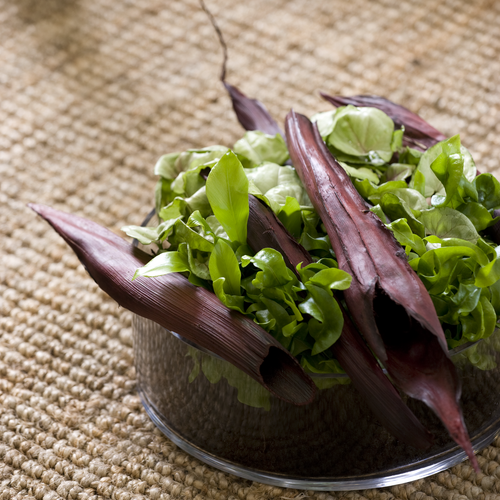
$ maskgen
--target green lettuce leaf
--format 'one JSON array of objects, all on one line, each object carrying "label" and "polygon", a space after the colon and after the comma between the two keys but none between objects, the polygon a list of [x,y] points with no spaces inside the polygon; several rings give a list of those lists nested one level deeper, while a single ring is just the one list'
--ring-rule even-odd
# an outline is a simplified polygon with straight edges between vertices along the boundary
[{"label": "green lettuce leaf", "polygon": [[388,224],[390,221],[383,211],[382,207],[378,204],[370,208],[370,211],[379,217],[381,221],[385,224]]},{"label": "green lettuce leaf", "polygon": [[294,197],[287,196],[285,203],[279,211],[277,215],[279,219],[291,235],[296,238],[300,237],[302,230],[302,214],[301,207],[298,201]]},{"label": "green lettuce leaf", "polygon": [[186,225],[191,228],[200,228],[203,233],[202,236],[216,244],[218,237],[215,233],[210,225],[207,221],[201,214],[197,209],[189,217]]},{"label": "green lettuce leaf", "polygon": [[350,287],[353,277],[346,272],[337,268],[327,268],[320,270],[315,274],[309,278],[309,282],[315,285],[328,289],[344,290]]},{"label": "green lettuce leaf", "polygon": [[341,161],[339,161],[340,166],[343,168],[350,177],[358,179],[367,179],[375,184],[379,184],[379,178],[377,174],[372,170],[368,168],[364,167],[354,167],[347,164]]},{"label": "green lettuce leaf", "polygon": [[470,219],[460,212],[449,207],[438,207],[423,211],[417,219],[424,224],[427,234],[432,234],[442,238],[459,238],[474,243],[478,241],[479,235]]},{"label": "green lettuce leaf", "polygon": [[124,232],[129,236],[138,240],[141,244],[145,245],[149,245],[158,241],[158,232],[156,227],[147,227],[128,225],[130,226],[124,226],[120,229]]},{"label": "green lettuce leaf", "polygon": [[189,265],[186,257],[179,252],[171,251],[167,251],[156,256],[144,266],[136,270],[132,280],[134,280],[139,277],[155,277],[174,272],[183,272],[190,271]]},{"label": "green lettuce leaf", "polygon": [[162,178],[157,181],[155,188],[155,207],[156,213],[160,212],[162,208],[169,204],[175,196],[171,188],[172,181]]},{"label": "green lettuce leaf", "polygon": [[420,190],[415,185],[415,176],[418,171],[425,177],[425,191],[424,196],[429,197],[435,194],[442,196],[446,194],[445,188],[433,171],[431,166],[434,162],[444,151],[449,146],[453,147],[456,143],[459,149],[451,153],[445,151],[445,155],[450,154],[454,154],[461,155],[463,163],[462,172],[466,181],[472,183],[476,175],[476,168],[469,151],[460,144],[459,136],[455,136],[450,139],[438,143],[425,151],[421,158],[410,182],[410,187]]},{"label": "green lettuce leaf", "polygon": [[338,109],[335,109],[324,112],[321,112],[316,114],[311,117],[311,121],[317,125],[319,133],[324,140],[331,134],[334,128],[335,124],[335,117]]},{"label": "green lettuce leaf", "polygon": [[199,170],[199,167],[220,159],[228,150],[227,146],[217,145],[206,147],[207,148],[189,150],[181,153],[176,160],[173,169],[178,174],[174,177],[167,177],[174,179],[182,172],[185,172],[189,170]]},{"label": "green lettuce leaf", "polygon": [[400,163],[405,164],[409,164],[414,166],[418,165],[420,160],[424,153],[416,149],[411,148],[407,146],[407,147],[402,150],[399,155],[399,159]]},{"label": "green lettuce leaf", "polygon": [[424,243],[421,237],[413,233],[405,217],[400,219],[396,220],[386,226],[393,232],[393,233],[398,242],[403,246],[408,247],[415,252],[420,256],[424,254],[427,251]]},{"label": "green lettuce leaf", "polygon": [[483,173],[476,177],[474,184],[478,194],[478,202],[483,205],[486,209],[491,210],[500,209],[500,183],[491,173]]},{"label": "green lettuce leaf", "polygon": [[357,190],[363,198],[369,200],[373,203],[378,204],[383,194],[389,192],[393,192],[398,189],[405,189],[408,187],[405,181],[390,181],[379,185],[375,185],[367,179],[361,180],[354,179],[353,183]]},{"label": "green lettuce leaf", "polygon": [[245,267],[251,263],[261,270],[256,275],[252,283],[259,289],[279,287],[284,286],[296,279],[292,271],[288,269],[280,252],[270,248],[266,248],[256,253],[254,256],[243,256],[241,259],[242,266]]},{"label": "green lettuce leaf", "polygon": [[330,292],[319,286],[310,283],[306,285],[310,297],[299,305],[301,312],[309,314],[313,317],[308,323],[310,334],[315,340],[311,354],[315,355],[324,351],[333,345],[339,339],[343,326],[343,315],[339,305]]},{"label": "green lettuce leaf", "polygon": [[233,151],[245,157],[252,162],[253,165],[259,165],[264,162],[270,162],[282,165],[290,157],[283,137],[279,134],[272,136],[260,131],[247,131],[244,136],[234,144]]},{"label": "green lettuce leaf", "polygon": [[175,224],[179,218],[175,219],[170,219],[163,222],[156,227],[129,226],[125,226],[121,228],[127,235],[138,240],[142,245],[148,245],[155,243],[160,246],[163,241],[169,236],[172,231]]},{"label": "green lettuce leaf", "polygon": [[231,295],[240,296],[241,292],[240,288],[241,282],[241,273],[238,261],[232,247],[220,238],[215,245],[210,257],[209,265],[210,277],[213,282],[222,278],[224,278],[223,287],[224,292]]},{"label": "green lettuce leaf", "polygon": [[349,106],[338,108],[337,112],[335,116],[333,129],[326,141],[337,149],[349,155],[358,156],[369,156],[371,152],[376,154],[385,162],[389,161],[393,153],[391,146],[393,137],[394,127],[393,121],[383,112],[375,108],[366,107],[360,108],[349,105]]},{"label": "green lettuce leaf", "polygon": [[239,402],[248,406],[257,408],[261,408],[266,411],[270,411],[271,399],[270,393],[259,383],[227,361],[221,359],[208,354],[202,353],[196,349],[188,346],[188,355],[192,358],[194,365],[191,373],[189,376],[189,382],[194,381],[201,371],[208,381],[213,384],[218,383],[223,376],[229,385],[237,390],[237,397]]},{"label": "green lettuce leaf", "polygon": [[190,210],[188,205],[185,200],[181,197],[176,197],[167,205],[162,208],[159,212],[159,217],[165,221],[187,217],[188,217]]},{"label": "green lettuce leaf", "polygon": [[175,179],[180,172],[176,167],[176,162],[178,158],[181,153],[171,153],[161,156],[155,165],[154,170],[154,174],[162,177],[166,179],[171,180]]},{"label": "green lettuce leaf", "polygon": [[494,308],[486,297],[481,296],[476,307],[469,316],[465,316],[461,318],[461,322],[463,330],[463,337],[471,341],[475,341],[480,339],[489,337],[493,332],[495,328],[497,317]]},{"label": "green lettuce leaf", "polygon": [[385,181],[397,181],[404,180],[410,177],[415,169],[415,165],[398,163],[394,163],[389,165],[385,172]]},{"label": "green lettuce leaf", "polygon": [[487,228],[495,224],[500,218],[498,217],[493,218],[492,214],[481,204],[473,201],[471,201],[461,205],[457,207],[457,210],[466,216],[474,225],[477,231],[482,231]]},{"label": "green lettuce leaf", "polygon": [[242,244],[246,244],[247,230],[247,223],[249,214],[248,191],[248,181],[241,163],[233,152],[230,151],[225,154],[211,170],[206,182],[206,194],[213,212],[215,216],[220,223],[231,240]]},{"label": "green lettuce leaf", "polygon": [[482,288],[494,286],[496,282],[500,280],[500,260],[497,256],[497,258],[490,262],[479,270],[476,276],[475,282],[474,284]]},{"label": "green lettuce leaf", "polygon": [[206,192],[206,186],[204,185],[191,196],[184,198],[186,204],[190,212],[199,211],[203,217],[207,217],[212,214],[212,209],[208,200]]},{"label": "green lettuce leaf", "polygon": [[312,208],[312,205],[302,184],[298,176],[293,168],[289,166],[282,166],[272,163],[265,163],[257,167],[250,169],[244,169],[248,179],[258,190],[258,194],[264,195],[273,210],[277,213],[286,203],[286,199],[289,197],[295,198],[302,208]]},{"label": "green lettuce leaf", "polygon": [[171,186],[172,191],[177,195],[181,195],[185,197],[189,197],[193,195],[202,188],[205,186],[205,180],[200,174],[201,171],[206,168],[203,164],[194,168],[180,173],[172,183]]},{"label": "green lettuce leaf", "polygon": [[212,253],[214,246],[211,236],[206,237],[194,230],[181,220],[177,220],[174,225],[174,230],[173,235],[169,237],[169,241],[173,246],[177,246],[184,242],[186,242],[192,250],[198,250],[203,252]]},{"label": "green lettuce leaf", "polygon": [[450,139],[442,142],[442,152],[434,161],[431,165],[431,169],[443,185],[446,195],[434,194],[431,201],[434,206],[448,206],[455,208],[463,203],[468,199],[476,202],[478,198],[478,194],[474,184],[469,181],[464,174],[465,163],[464,156],[461,152],[460,140],[459,136],[455,136]]},{"label": "green lettuce leaf", "polygon": [[222,303],[231,309],[236,310],[244,314],[245,313],[244,306],[244,297],[240,295],[232,295],[226,292],[226,278],[220,277],[213,282],[214,292]]},{"label": "green lettuce leaf", "polygon": [[[384,213],[392,220],[402,218],[406,219],[408,224],[413,232],[422,238],[425,236],[425,229],[423,223],[416,218],[414,214],[420,215],[420,211],[413,211],[408,203],[393,192],[385,192],[379,200],[379,203]],[[404,190],[402,188],[401,192],[408,191],[412,191],[416,194],[416,191],[410,189]]]}]

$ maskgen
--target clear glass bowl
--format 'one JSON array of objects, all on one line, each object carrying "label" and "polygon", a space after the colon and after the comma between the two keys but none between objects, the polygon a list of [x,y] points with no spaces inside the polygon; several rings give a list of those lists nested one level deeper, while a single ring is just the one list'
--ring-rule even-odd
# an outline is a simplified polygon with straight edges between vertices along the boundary
[{"label": "clear glass bowl", "polygon": [[[415,400],[408,398],[407,403],[421,421],[434,435],[435,443],[429,451],[422,452],[400,442],[381,426],[345,376],[323,376],[314,378],[322,388],[313,403],[298,407],[273,397],[246,375],[225,361],[148,320],[134,317],[134,349],[139,393],[147,413],[160,430],[183,450],[212,466],[240,477],[282,487],[315,490],[351,490],[389,486],[423,478],[455,465],[465,459],[465,454],[451,439],[438,419],[426,406]],[[452,356],[462,379],[462,405],[465,419],[475,451],[489,445],[500,429],[500,349],[500,338],[497,330],[492,338],[474,345],[466,355],[463,348]],[[486,360],[489,370],[475,368],[468,359],[473,353]]]}]

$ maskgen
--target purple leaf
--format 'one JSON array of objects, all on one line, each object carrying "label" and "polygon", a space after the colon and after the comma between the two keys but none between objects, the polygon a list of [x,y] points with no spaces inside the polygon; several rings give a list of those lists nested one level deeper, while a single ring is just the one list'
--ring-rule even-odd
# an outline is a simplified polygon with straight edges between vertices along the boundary
[{"label": "purple leaf", "polygon": [[329,235],[339,266],[353,277],[351,287],[344,292],[345,301],[358,328],[376,355],[386,367],[393,381],[408,394],[425,402],[439,415],[450,434],[467,453],[474,467],[479,470],[465,426],[458,402],[461,390],[457,372],[447,353],[447,343],[432,302],[422,282],[408,264],[405,252],[379,218],[370,211],[345,172],[328,150],[317,129],[307,118],[292,111],[286,118],[286,132],[291,159],[304,186]]},{"label": "purple leaf", "polygon": [[276,121],[274,120],[265,107],[260,101],[248,97],[244,94],[236,87],[231,85],[225,81],[222,81],[231,98],[234,111],[240,123],[245,130],[257,130],[273,136],[277,134],[284,135]]},{"label": "purple leaf", "polygon": [[[417,448],[426,449],[433,443],[430,435],[403,401],[360,336],[350,318],[342,308],[344,324],[341,336],[331,348],[336,358],[349,376],[354,386],[363,397],[375,415],[386,429],[399,439]],[[313,262],[311,255],[298,243],[293,238],[268,206],[250,194],[250,214],[248,222],[248,243],[255,252],[267,247],[275,249],[281,253],[288,267],[295,272],[299,262],[304,266]],[[342,297],[338,294],[336,298],[339,303]]]},{"label": "purple leaf", "polygon": [[249,195],[249,217],[247,227],[247,243],[256,253],[264,248],[271,248],[278,251],[282,254],[286,265],[290,269],[299,277],[296,267],[301,262],[304,266],[312,262],[312,258],[302,245],[298,244],[268,206],[252,195]]},{"label": "purple leaf", "polygon": [[63,238],[73,250],[97,284],[124,308],[149,319],[172,331],[180,333],[189,340],[217,354],[239,368],[261,384],[277,397],[297,405],[307,404],[314,399],[316,388],[312,380],[293,357],[270,335],[250,319],[224,306],[215,295],[203,288],[192,285],[182,274],[173,273],[155,278],[138,278],[132,281],[135,270],[148,261],[151,257],[97,223],[41,205],[29,204],[31,208],[48,222]]}]

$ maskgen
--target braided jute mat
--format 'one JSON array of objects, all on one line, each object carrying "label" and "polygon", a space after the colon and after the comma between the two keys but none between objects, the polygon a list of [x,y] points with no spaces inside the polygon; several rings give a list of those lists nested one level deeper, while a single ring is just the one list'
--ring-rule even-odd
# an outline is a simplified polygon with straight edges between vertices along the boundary
[{"label": "braided jute mat", "polygon": [[[423,480],[390,488],[343,493],[303,492],[260,485],[212,469],[177,448],[157,431],[143,410],[135,389],[130,315],[99,290],[61,239],[26,207],[27,202],[40,202],[87,217],[117,231],[124,224],[139,224],[153,203],[153,164],[162,153],[215,144],[231,145],[242,133],[218,78],[222,56],[212,28],[195,0],[0,0],[0,500],[34,498],[41,500],[106,498],[125,499],[207,498],[252,500],[276,498],[402,500],[444,499],[500,500],[500,438],[478,455],[483,473],[477,476],[467,462]],[[317,90],[343,94],[370,93],[383,95],[414,110],[448,135],[459,133],[483,171],[500,172],[500,3],[495,1],[436,0],[318,0],[206,0],[226,36],[229,49],[228,80],[264,103],[280,121],[291,107],[308,115],[330,107],[319,99]]]}]

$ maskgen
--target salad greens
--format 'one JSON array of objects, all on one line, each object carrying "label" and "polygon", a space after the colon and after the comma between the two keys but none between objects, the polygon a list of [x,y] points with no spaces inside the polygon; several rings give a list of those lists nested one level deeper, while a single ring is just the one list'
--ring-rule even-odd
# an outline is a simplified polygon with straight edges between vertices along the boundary
[{"label": "salad greens", "polygon": [[[222,303],[245,314],[270,333],[297,358],[305,369],[314,373],[339,373],[339,366],[330,349],[341,334],[343,323],[341,307],[331,290],[347,290],[351,281],[350,275],[339,269],[326,231],[293,167],[285,164],[289,157],[285,142],[280,134],[270,135],[257,131],[249,131],[231,148],[217,146],[164,155],[156,164],[155,173],[160,176],[155,197],[160,224],[152,229],[128,225],[122,230],[145,245],[154,245],[155,257],[133,276],[153,277],[173,272],[184,273],[192,283],[214,292]],[[441,141],[423,152],[403,145],[404,129],[395,129],[393,120],[379,109],[347,105],[313,117],[326,144],[345,170],[368,206],[392,232],[405,251],[409,262],[428,290],[444,330],[450,348],[490,336],[494,331],[500,311],[500,247],[485,237],[484,230],[498,222],[493,212],[500,208],[500,183],[490,174],[477,175],[474,161],[457,136]],[[254,195],[268,204],[288,231],[315,259],[315,263],[297,269],[297,274],[287,268],[281,254],[269,247],[254,254],[247,243],[248,195]],[[480,354],[469,357],[476,366],[488,366]]]},{"label": "salad greens", "polygon": [[248,406],[259,408],[269,411],[271,407],[271,400],[269,391],[248,375],[230,363],[218,357],[205,353],[194,347],[187,346],[188,352],[187,356],[191,357],[193,364],[193,368],[189,376],[189,382],[194,381],[201,371],[210,383],[215,384],[219,382],[223,376],[227,380],[228,384],[236,389],[238,401]]}]

